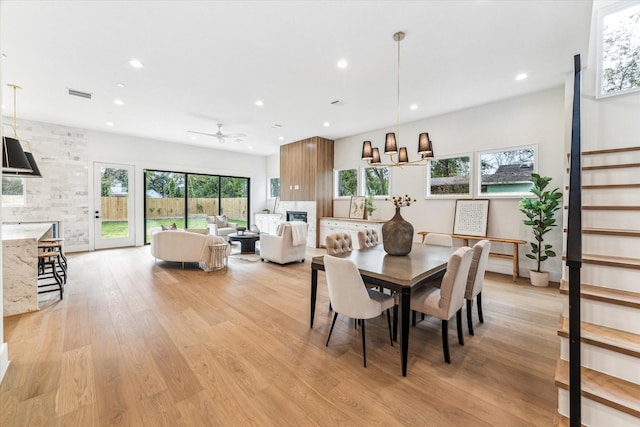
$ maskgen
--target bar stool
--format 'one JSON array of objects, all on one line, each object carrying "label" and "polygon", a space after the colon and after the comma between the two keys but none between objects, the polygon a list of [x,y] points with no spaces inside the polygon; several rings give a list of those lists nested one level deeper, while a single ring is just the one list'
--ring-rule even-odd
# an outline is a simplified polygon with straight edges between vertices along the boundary
[{"label": "bar stool", "polygon": [[59,243],[60,245],[59,250],[65,269],[68,269],[67,259],[62,249],[62,242],[64,242],[64,238],[44,238],[39,240],[39,242],[44,243]]},{"label": "bar stool", "polygon": [[[61,300],[63,299],[63,280],[58,273],[58,265],[59,253],[52,251],[42,252],[38,253],[38,294],[42,294],[46,293],[59,291]],[[53,277],[56,283],[42,283],[40,282]],[[52,286],[57,286],[57,289],[51,289]],[[47,270],[48,266],[50,269],[50,274]],[[39,290],[43,288],[46,290]]]},{"label": "bar stool", "polygon": [[57,258],[57,262],[56,269],[60,272],[63,277],[63,280],[66,285],[67,279],[67,264],[66,259],[62,252],[62,246],[60,242],[43,242],[41,239],[37,247],[44,253],[50,253],[54,254]]}]

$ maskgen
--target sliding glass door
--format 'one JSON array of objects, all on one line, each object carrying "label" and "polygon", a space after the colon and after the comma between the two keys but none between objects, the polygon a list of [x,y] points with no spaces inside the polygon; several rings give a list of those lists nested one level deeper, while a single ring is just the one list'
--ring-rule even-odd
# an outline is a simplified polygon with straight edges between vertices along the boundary
[{"label": "sliding glass door", "polygon": [[229,221],[245,227],[249,221],[249,210],[250,199],[249,195],[250,179],[243,177],[233,177],[213,175],[193,174],[165,171],[145,170],[145,223],[146,243],[150,243],[150,233],[153,228],[175,224],[177,229],[192,228],[207,228],[207,216],[226,215]]}]

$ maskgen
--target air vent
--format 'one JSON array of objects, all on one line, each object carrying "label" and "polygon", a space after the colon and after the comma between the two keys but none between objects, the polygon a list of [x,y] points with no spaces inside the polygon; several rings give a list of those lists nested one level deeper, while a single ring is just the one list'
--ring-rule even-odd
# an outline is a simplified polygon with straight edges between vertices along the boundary
[{"label": "air vent", "polygon": [[345,105],[344,101],[338,99],[338,100],[333,101],[329,104],[336,106],[343,106]]},{"label": "air vent", "polygon": [[278,129],[283,127],[283,125],[279,124],[274,124],[273,123],[272,128],[274,128]]},{"label": "air vent", "polygon": [[68,94],[72,96],[75,96],[83,98],[90,99],[92,98],[92,94],[90,93],[72,89],[68,89]]}]

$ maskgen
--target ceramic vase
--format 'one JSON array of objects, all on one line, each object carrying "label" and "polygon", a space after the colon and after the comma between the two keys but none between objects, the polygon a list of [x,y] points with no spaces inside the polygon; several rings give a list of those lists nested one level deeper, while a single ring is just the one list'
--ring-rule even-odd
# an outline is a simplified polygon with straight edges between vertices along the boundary
[{"label": "ceramic vase", "polygon": [[395,215],[390,220],[383,224],[382,229],[383,245],[384,249],[389,255],[400,256],[406,255],[410,253],[412,248],[414,229],[412,225],[402,218],[399,207],[397,207]]}]

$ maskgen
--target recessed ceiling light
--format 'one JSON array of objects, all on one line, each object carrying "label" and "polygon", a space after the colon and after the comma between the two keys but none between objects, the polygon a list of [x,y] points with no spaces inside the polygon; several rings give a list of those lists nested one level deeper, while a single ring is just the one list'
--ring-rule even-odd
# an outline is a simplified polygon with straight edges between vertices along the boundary
[{"label": "recessed ceiling light", "polygon": [[418,109],[418,105],[416,104],[412,104],[410,107],[411,110],[415,110]]},{"label": "recessed ceiling light", "polygon": [[7,57],[8,56],[4,53],[2,53],[2,59],[6,59]]},{"label": "recessed ceiling light", "polygon": [[249,150],[253,150],[253,146],[249,146],[247,147]]},{"label": "recessed ceiling light", "polygon": [[125,86],[125,84],[123,83],[118,82],[117,84],[116,82],[116,86],[120,88],[124,88]]},{"label": "recessed ceiling light", "polygon": [[4,104],[0,107],[3,109],[6,109],[6,106]]},{"label": "recessed ceiling light", "polygon": [[136,59],[131,59],[129,62],[130,65],[135,68],[143,68],[144,66],[142,62]]},{"label": "recessed ceiling light", "polygon": [[257,100],[256,102],[255,100],[255,105],[260,107],[264,105],[263,101],[259,100]]},{"label": "recessed ceiling light", "polygon": [[123,101],[119,99],[115,99],[114,102],[114,104],[121,106],[125,105]]},{"label": "recessed ceiling light", "polygon": [[330,123],[328,122],[324,122],[323,125],[325,127],[329,127],[330,125]]},{"label": "recessed ceiling light", "polygon": [[525,73],[519,73],[515,78],[515,80],[520,81],[527,79],[528,75]]},{"label": "recessed ceiling light", "polygon": [[114,126],[114,122],[110,121],[107,121],[106,124],[108,126]]},{"label": "recessed ceiling light", "polygon": [[191,136],[190,138],[191,140],[195,140],[198,138],[195,136]]},{"label": "recessed ceiling light", "polygon": [[284,140],[284,137],[283,136],[279,136],[278,140],[279,139],[280,140]]},{"label": "recessed ceiling light", "polygon": [[348,64],[346,60],[344,59],[342,59],[337,62],[337,67],[342,69],[347,68]]}]

